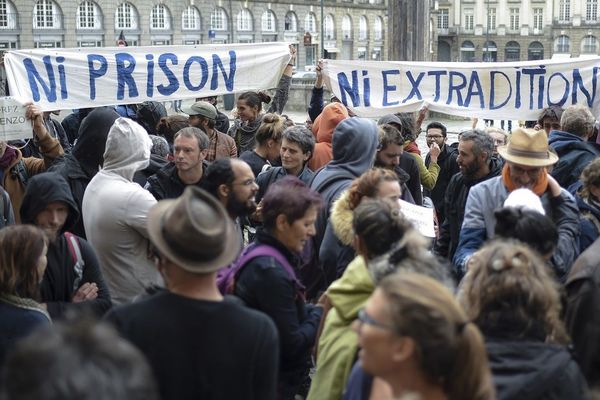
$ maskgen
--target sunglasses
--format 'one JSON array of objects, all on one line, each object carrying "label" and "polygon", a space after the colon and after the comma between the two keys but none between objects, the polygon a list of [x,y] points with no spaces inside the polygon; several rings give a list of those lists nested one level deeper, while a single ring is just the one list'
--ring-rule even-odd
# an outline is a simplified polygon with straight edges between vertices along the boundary
[{"label": "sunglasses", "polygon": [[393,331],[395,329],[391,326],[383,323],[376,320],[370,316],[368,314],[365,310],[366,309],[362,309],[358,311],[358,316],[357,318],[361,325],[361,326],[365,324],[368,325],[382,329]]}]

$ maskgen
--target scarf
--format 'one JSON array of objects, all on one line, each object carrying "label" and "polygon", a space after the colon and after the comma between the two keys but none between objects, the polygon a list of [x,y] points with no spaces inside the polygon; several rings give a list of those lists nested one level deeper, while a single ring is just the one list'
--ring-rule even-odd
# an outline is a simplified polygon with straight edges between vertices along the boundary
[{"label": "scarf", "polygon": [[[534,186],[531,190],[537,195],[541,197],[547,189],[548,185],[547,170],[544,168],[541,173],[540,176]],[[506,186],[509,192],[511,192],[519,188],[511,179],[508,164],[505,164],[502,170],[502,177],[504,185]]]},{"label": "scarf", "polygon": [[7,146],[5,151],[2,157],[0,157],[0,169],[4,170],[10,166],[18,156],[16,149],[13,148],[9,146]]}]

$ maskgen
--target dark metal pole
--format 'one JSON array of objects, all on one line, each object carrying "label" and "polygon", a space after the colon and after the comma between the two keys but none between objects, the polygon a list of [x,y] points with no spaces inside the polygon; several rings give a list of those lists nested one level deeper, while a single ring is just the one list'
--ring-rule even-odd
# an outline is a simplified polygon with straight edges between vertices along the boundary
[{"label": "dark metal pole", "polygon": [[490,61],[489,46],[489,27],[490,21],[489,4],[489,0],[487,0],[486,3],[487,14],[486,33],[485,53],[484,61]]},{"label": "dark metal pole", "polygon": [[320,11],[321,15],[320,28],[320,32],[321,58],[325,58],[324,55],[324,0],[320,0]]}]

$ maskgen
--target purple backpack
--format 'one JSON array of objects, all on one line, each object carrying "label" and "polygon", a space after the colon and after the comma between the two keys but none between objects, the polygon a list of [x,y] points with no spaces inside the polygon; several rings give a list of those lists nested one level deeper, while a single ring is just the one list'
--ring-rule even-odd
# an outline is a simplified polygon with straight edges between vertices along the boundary
[{"label": "purple backpack", "polygon": [[224,295],[233,294],[235,287],[235,280],[241,270],[254,258],[263,256],[272,257],[280,264],[281,264],[293,282],[298,292],[303,296],[305,288],[298,279],[293,268],[285,257],[277,250],[272,246],[261,244],[260,245],[252,244],[245,248],[237,260],[228,267],[222,269],[218,272],[217,279],[217,285],[220,292]]}]

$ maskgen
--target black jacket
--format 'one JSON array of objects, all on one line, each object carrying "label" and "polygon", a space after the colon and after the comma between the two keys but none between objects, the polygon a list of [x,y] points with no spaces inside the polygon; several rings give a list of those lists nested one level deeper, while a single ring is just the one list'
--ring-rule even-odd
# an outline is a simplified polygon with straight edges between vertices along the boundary
[{"label": "black jacket", "polygon": [[[438,216],[438,220],[441,225],[445,218],[444,203],[445,193],[451,179],[456,173],[461,172],[456,161],[458,154],[458,150],[455,148],[445,144],[442,151],[441,151],[437,162],[440,167],[440,171],[434,187],[432,190],[424,189],[424,195],[431,198]],[[425,164],[428,168],[430,164],[430,156],[428,153],[425,159]]]},{"label": "black jacket", "polygon": [[[299,296],[296,288],[285,269],[273,257],[255,257],[241,271],[237,277],[234,294],[242,299],[249,307],[264,312],[274,321],[279,333],[280,343],[280,371],[285,372],[291,372],[303,367],[310,355],[310,350],[314,344],[322,313],[322,308],[307,305],[303,298]],[[295,268],[299,265],[299,258],[291,253],[286,247],[265,231],[258,230],[255,243],[270,245],[280,252],[290,263]]]},{"label": "black jacket", "polygon": [[[87,310],[98,316],[103,315],[112,305],[108,288],[103,278],[97,258],[91,245],[82,238],[76,238],[79,246],[84,264],[81,279],[78,285],[74,287],[77,276],[75,272],[75,258],[69,248],[64,232],[69,230],[79,218],[79,213],[67,182],[59,175],[55,173],[43,173],[30,178],[20,211],[22,223],[34,224],[37,216],[49,203],[60,202],[69,206],[69,214],[58,237],[48,245],[47,266],[40,289],[42,302],[47,303],[48,312],[54,318],[62,317],[65,312],[72,310],[80,311]],[[73,295],[84,283],[95,283],[98,287],[97,299],[76,303],[71,302]]]},{"label": "black jacket", "polygon": [[549,136],[549,145],[555,150],[559,157],[559,161],[553,167],[551,174],[557,181],[561,187],[567,188],[578,180],[584,168],[597,157],[600,156],[600,148],[597,144],[585,141],[578,137],[567,132],[559,131],[552,131]]},{"label": "black jacket", "polygon": [[[175,163],[171,162],[167,164],[153,175],[148,178],[145,188],[158,200],[177,198],[182,194],[186,186],[179,177]],[[203,177],[209,165],[206,161],[203,161]],[[196,185],[200,186],[201,179]]]},{"label": "black jacket", "polygon": [[486,336],[486,346],[494,383],[496,388],[497,400],[577,400],[586,398],[585,394],[587,387],[585,380],[578,366],[566,348],[562,346],[545,343],[543,341],[499,339]]},{"label": "black jacket", "polygon": [[445,193],[444,204],[443,208],[445,211],[446,218],[440,227],[439,231],[439,235],[434,247],[434,252],[440,256],[452,260],[455,252],[459,243],[460,233],[464,217],[466,203],[470,188],[479,183],[501,174],[502,168],[502,164],[497,158],[492,158],[489,165],[490,173],[481,179],[470,181],[466,180],[463,174],[459,172],[451,178]]},{"label": "black jacket", "polygon": [[166,166],[168,162],[165,158],[159,155],[155,154],[151,154],[149,166],[142,170],[136,172],[134,175],[133,181],[144,187],[148,181],[149,177],[155,174],[162,168]]},{"label": "black jacket", "polygon": [[[256,195],[256,202],[259,203],[266,193],[270,185],[288,175],[286,171],[283,167],[273,167],[259,174],[258,174],[256,178],[256,182],[259,187],[258,191]],[[311,181],[314,176],[314,172],[305,165],[300,173],[297,177],[303,182],[309,186]]]},{"label": "black jacket", "polygon": [[405,182],[405,183],[409,190],[416,205],[423,205],[423,197],[421,187],[421,181],[419,168],[417,163],[414,157],[407,152],[402,152],[404,153],[400,156],[399,165],[395,171],[400,177],[401,173],[397,170],[400,169],[409,175],[409,180]]}]

